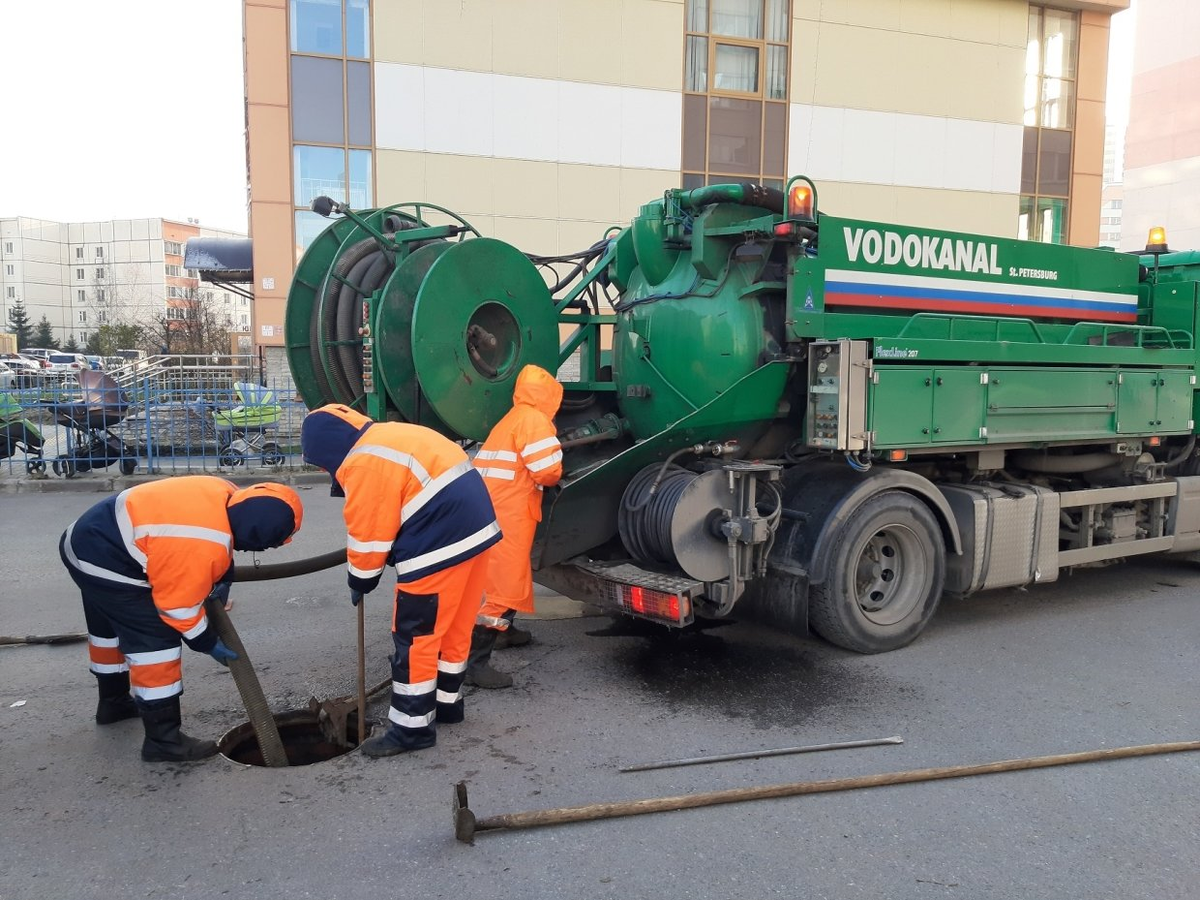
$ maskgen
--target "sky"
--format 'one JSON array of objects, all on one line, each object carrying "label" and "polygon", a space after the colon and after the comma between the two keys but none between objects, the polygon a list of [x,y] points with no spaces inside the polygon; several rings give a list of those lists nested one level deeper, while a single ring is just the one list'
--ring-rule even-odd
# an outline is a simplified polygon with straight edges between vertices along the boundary
[{"label": "sky", "polygon": [[[202,225],[246,231],[241,0],[0,0],[0,85],[5,119],[0,122],[0,217],[19,215],[69,221],[143,217],[199,218]],[[1107,118],[1112,122],[1127,122],[1133,36],[1133,10],[1113,17]]]},{"label": "sky", "polygon": [[138,217],[199,218],[202,226],[246,230],[246,187],[242,59],[242,6],[240,0],[0,0],[0,217],[19,215],[63,221],[80,221]]}]

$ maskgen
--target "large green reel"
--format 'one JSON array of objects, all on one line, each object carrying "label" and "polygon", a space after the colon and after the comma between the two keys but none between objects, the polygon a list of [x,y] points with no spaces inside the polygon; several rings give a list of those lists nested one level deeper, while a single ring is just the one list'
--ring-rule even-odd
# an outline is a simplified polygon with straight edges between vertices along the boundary
[{"label": "large green reel", "polygon": [[482,440],[511,406],[516,375],[526,364],[536,364],[552,372],[556,371],[558,343],[557,316],[546,285],[534,265],[519,250],[499,240],[480,238],[459,243],[427,246],[416,251],[397,268],[385,287],[375,325],[375,364],[392,403],[406,419],[433,427],[451,436]]}]

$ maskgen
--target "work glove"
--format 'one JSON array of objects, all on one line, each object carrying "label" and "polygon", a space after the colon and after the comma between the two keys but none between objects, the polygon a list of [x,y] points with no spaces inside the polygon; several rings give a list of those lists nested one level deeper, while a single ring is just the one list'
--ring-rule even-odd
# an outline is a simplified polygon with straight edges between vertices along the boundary
[{"label": "work glove", "polygon": [[350,599],[352,606],[357,607],[362,602],[364,595],[360,590],[351,589],[350,594]]},{"label": "work glove", "polygon": [[214,599],[218,602],[227,610],[231,607],[229,596],[230,596],[231,584],[227,582],[220,582],[215,585],[210,593],[210,597]]},{"label": "work glove", "polygon": [[226,646],[219,637],[213,647],[208,651],[211,656],[225,667],[229,667],[229,662],[239,658],[238,654]]}]

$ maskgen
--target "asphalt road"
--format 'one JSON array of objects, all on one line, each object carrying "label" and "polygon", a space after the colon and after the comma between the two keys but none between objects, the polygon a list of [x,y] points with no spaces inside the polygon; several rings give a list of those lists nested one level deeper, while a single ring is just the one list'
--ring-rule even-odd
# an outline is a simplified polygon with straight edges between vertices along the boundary
[{"label": "asphalt road", "polygon": [[[497,654],[498,665],[517,676],[517,688],[468,696],[466,723],[441,728],[436,749],[375,762],[354,753],[317,765],[279,770],[242,767],[220,758],[194,765],[142,764],[137,721],[97,728],[85,645],[0,647],[0,899],[221,898],[645,898],[1200,898],[1200,752],[724,806],[532,830],[480,834],[472,847],[456,842],[451,828],[451,785],[464,778],[479,815],[1200,738],[1200,567],[1169,559],[1084,571],[1050,585],[945,603],[925,635],[905,650],[869,658],[740,623],[674,642],[617,634],[606,617],[567,617],[530,623],[537,643]],[[234,616],[274,710],[286,710],[355,689],[355,619],[339,572],[236,587]],[[83,630],[82,609],[54,549],[59,531],[98,494],[0,495],[4,577],[0,579],[0,635]],[[229,675],[208,657],[185,652],[185,729],[214,738],[246,720]],[[624,774],[617,767],[634,762],[892,735],[906,739],[900,745]],[[339,502],[305,489],[306,523],[296,541],[263,561],[320,553],[341,542]],[[368,683],[386,678],[388,601],[381,592],[368,597]],[[556,603],[556,616],[579,611],[570,604]]]}]

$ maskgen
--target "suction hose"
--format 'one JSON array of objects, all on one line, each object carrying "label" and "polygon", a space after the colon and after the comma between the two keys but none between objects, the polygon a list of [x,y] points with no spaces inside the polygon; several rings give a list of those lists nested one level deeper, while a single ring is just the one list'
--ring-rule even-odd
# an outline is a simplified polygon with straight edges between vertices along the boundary
[{"label": "suction hose", "polygon": [[207,602],[208,617],[215,624],[219,638],[239,656],[228,664],[253,728],[266,765],[270,767],[287,767],[289,763],[274,717],[270,710],[246,650],[222,602],[211,598]]},{"label": "suction hose", "polygon": [[233,582],[243,582],[262,581],[301,576],[333,567],[346,561],[347,553],[346,548],[340,548],[321,555],[283,563],[250,567],[240,567],[235,570]]}]

